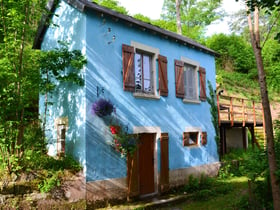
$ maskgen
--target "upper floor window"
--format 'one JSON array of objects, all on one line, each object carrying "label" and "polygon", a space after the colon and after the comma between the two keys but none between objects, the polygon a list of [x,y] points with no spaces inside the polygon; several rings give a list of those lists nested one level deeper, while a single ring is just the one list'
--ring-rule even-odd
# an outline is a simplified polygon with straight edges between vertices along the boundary
[{"label": "upper floor window", "polygon": [[[183,98],[184,103],[185,102],[189,102],[200,103],[199,98],[202,102],[206,100],[206,91],[205,82],[206,78],[205,76],[206,72],[204,68],[200,67],[199,68],[199,63],[183,57],[182,56],[181,60],[175,60],[175,76],[176,82],[175,80],[176,90],[176,97],[181,98]],[[198,78],[199,75],[199,80]]]},{"label": "upper floor window", "polygon": [[185,94],[185,98],[191,100],[196,100],[198,99],[197,88],[197,75],[196,66],[195,66],[185,63],[184,66],[184,77]]},{"label": "upper floor window", "polygon": [[142,52],[136,52],[135,55],[135,88],[136,92],[141,92],[151,94],[153,94],[154,91],[153,86],[153,80],[152,61],[152,56],[146,53]]},{"label": "upper floor window", "polygon": [[[167,68],[167,58],[163,56],[159,55],[159,49],[155,48],[135,42],[131,42],[131,46],[125,45],[123,44],[122,48],[123,68],[123,86],[124,90],[132,92],[135,97],[144,97],[148,98],[159,99],[159,95],[164,96],[168,96],[168,91]],[[158,78],[158,83],[156,82]]]}]

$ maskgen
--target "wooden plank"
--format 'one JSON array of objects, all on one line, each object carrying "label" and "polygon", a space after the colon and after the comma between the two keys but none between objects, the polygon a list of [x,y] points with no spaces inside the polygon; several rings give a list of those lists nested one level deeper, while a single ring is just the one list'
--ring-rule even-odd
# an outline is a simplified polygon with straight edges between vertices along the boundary
[{"label": "wooden plank", "polygon": [[160,159],[161,157],[160,166],[160,189],[159,189],[161,193],[165,192],[169,190],[169,138],[168,133],[163,133],[161,134],[160,143]]}]

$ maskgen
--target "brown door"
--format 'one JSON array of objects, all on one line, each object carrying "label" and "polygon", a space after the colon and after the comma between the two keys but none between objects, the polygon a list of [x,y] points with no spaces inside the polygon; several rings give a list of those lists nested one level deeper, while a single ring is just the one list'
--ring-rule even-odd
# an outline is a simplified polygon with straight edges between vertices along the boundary
[{"label": "brown door", "polygon": [[154,146],[155,136],[154,134],[144,133],[145,134],[141,134],[140,138],[139,153],[139,181],[140,193],[141,195],[153,193],[155,192],[154,179]]}]

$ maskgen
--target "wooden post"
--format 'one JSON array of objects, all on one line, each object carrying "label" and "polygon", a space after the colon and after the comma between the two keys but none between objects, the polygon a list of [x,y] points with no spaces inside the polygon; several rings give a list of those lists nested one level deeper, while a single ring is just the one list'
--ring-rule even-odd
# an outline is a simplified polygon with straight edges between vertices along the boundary
[{"label": "wooden post", "polygon": [[235,125],[234,124],[234,120],[233,109],[233,99],[234,98],[230,97],[230,107],[231,121],[231,126]]},{"label": "wooden post", "polygon": [[266,134],[265,125],[264,114],[263,105],[262,108],[262,112],[263,122],[263,126],[264,140],[264,149],[266,149]]},{"label": "wooden post", "polygon": [[220,128],[220,150],[221,156],[225,155],[226,153],[226,127],[222,126]]},{"label": "wooden post", "polygon": [[247,146],[246,135],[246,127],[242,127],[242,133],[243,145],[243,149],[246,150],[247,150]]},{"label": "wooden post", "polygon": [[243,128],[245,125],[245,110],[244,103],[244,99],[242,99],[242,112],[243,124]]},{"label": "wooden post", "polygon": [[221,126],[220,112],[219,98],[219,95],[215,96],[217,97],[217,103],[218,117],[218,125]]},{"label": "wooden post", "polygon": [[253,100],[253,114],[254,124],[254,128],[256,125],[256,117],[255,106],[255,102]]}]

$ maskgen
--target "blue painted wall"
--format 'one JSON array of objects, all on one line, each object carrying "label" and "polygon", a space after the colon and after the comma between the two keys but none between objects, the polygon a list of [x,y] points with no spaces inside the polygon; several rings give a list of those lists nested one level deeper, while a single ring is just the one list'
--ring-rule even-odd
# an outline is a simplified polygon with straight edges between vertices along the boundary
[{"label": "blue painted wall", "polygon": [[[105,142],[111,139],[108,128],[101,118],[95,117],[91,114],[91,105],[98,99],[97,94],[97,87],[104,88],[104,94],[99,96],[110,100],[115,105],[118,118],[122,119],[122,122],[127,125],[131,133],[134,126],[159,126],[162,132],[169,132],[169,167],[171,170],[210,163],[218,161],[216,144],[214,138],[215,133],[211,120],[208,102],[203,102],[199,104],[185,104],[182,100],[175,97],[175,82],[174,59],[180,59],[182,56],[198,62],[202,66],[206,68],[206,80],[209,80],[215,88],[215,64],[214,57],[210,55],[163,38],[142,30],[136,27],[131,27],[120,21],[116,22],[109,17],[97,15],[92,12],[87,14],[86,27],[87,31],[86,42],[86,49],[88,61],[86,80],[86,89],[87,109],[86,113],[87,167],[87,180],[97,180],[122,177],[126,177],[126,162]],[[123,91],[122,70],[122,44],[130,45],[132,41],[160,49],[160,54],[166,56],[168,60],[168,81],[169,93],[168,97],[160,97],[160,100],[141,99],[133,97],[132,93]],[[182,135],[186,127],[199,127],[208,134],[208,145],[196,148],[188,148],[182,146]],[[117,38],[111,43],[113,35]],[[107,32],[109,27],[112,32]]]},{"label": "blue painted wall", "polygon": [[[69,125],[66,135],[66,153],[74,156],[80,163],[85,164],[85,111],[86,107],[85,100],[85,87],[81,87],[71,84],[58,84],[58,87],[54,94],[48,96],[49,102],[53,102],[53,105],[48,106],[46,130],[46,135],[48,143],[49,155],[55,155],[56,151],[57,131],[55,127],[55,118],[68,117]],[[58,41],[64,41],[69,43],[69,49],[71,50],[78,49],[85,53],[85,27],[86,19],[85,15],[73,8],[63,1],[61,1],[55,12],[59,16],[53,16],[53,24],[59,25],[57,26],[51,25],[46,32],[41,49],[47,51],[59,47]],[[43,121],[44,117],[44,108],[45,95],[40,95],[40,115]],[[84,74],[85,70],[81,72]]]},{"label": "blue painted wall", "polygon": [[[57,40],[66,40],[70,42],[72,49],[81,49],[85,54],[88,62],[84,74],[86,85],[82,88],[62,86],[59,92],[53,95],[54,106],[49,107],[48,118],[48,130],[49,146],[51,151],[56,140],[56,132],[54,128],[54,119],[63,116],[69,116],[69,128],[67,132],[67,150],[77,157],[85,167],[87,181],[126,177],[126,161],[109,145],[112,138],[105,120],[93,115],[91,109],[93,103],[101,97],[108,99],[115,105],[117,117],[128,127],[129,132],[132,132],[134,126],[156,126],[161,128],[161,132],[169,132],[169,166],[170,170],[211,163],[218,161],[217,149],[214,137],[215,133],[212,123],[208,102],[197,104],[186,103],[175,97],[175,84],[174,59],[178,59],[182,56],[198,62],[206,69],[206,78],[215,88],[215,62],[213,56],[177,43],[173,41],[129,25],[120,21],[115,21],[110,17],[97,15],[92,11],[83,14],[62,1],[56,12],[60,17],[54,17],[54,23],[61,26],[57,28],[49,28],[45,36],[42,49],[47,50],[57,46]],[[122,70],[122,44],[130,45],[132,41],[160,49],[160,54],[166,56],[168,60],[168,83],[169,93],[168,97],[162,97],[158,100],[141,99],[133,97],[132,93],[123,91]],[[208,141],[206,146],[191,148],[182,146],[182,134],[187,127],[200,127],[203,131],[207,131]],[[43,104],[44,96],[40,100],[40,112],[43,113],[44,108]],[[98,98],[97,94],[97,88],[105,89]],[[158,149],[158,162],[161,153]],[[117,39],[111,42],[114,35]],[[111,31],[107,32],[109,27]]]}]

